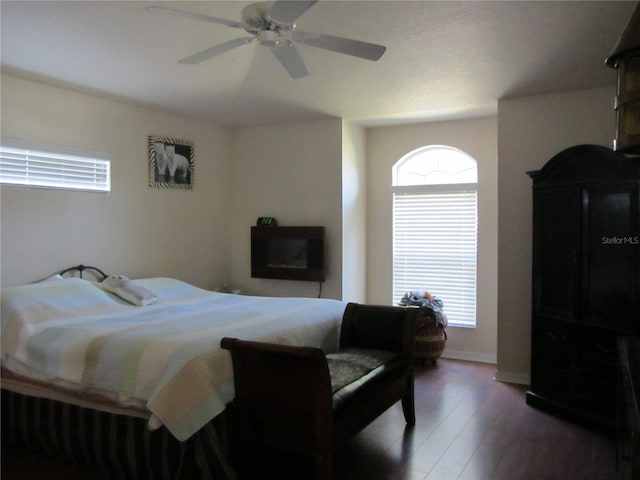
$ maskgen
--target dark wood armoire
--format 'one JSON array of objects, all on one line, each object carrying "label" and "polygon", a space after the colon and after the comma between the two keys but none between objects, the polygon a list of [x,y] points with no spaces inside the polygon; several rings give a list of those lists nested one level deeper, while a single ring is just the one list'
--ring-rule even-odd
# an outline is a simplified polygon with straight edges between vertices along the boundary
[{"label": "dark wood armoire", "polygon": [[618,366],[617,337],[623,335],[640,335],[640,162],[638,158],[628,158],[605,147],[590,145],[579,145],[562,151],[549,160],[541,170],[528,172],[533,181],[532,337],[531,354],[531,387],[526,396],[528,404],[548,410],[603,430],[614,431],[616,423],[616,398]]}]

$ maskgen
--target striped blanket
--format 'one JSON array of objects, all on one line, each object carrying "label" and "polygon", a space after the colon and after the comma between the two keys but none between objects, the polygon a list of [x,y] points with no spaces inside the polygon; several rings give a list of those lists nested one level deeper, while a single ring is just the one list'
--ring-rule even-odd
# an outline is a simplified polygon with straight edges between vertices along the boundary
[{"label": "striped blanket", "polygon": [[18,366],[43,378],[63,382],[93,392],[103,392],[124,401],[133,400],[142,402],[151,414],[149,425],[154,428],[162,424],[179,440],[187,439],[222,411],[234,395],[230,354],[219,348],[220,339],[225,336],[293,345],[313,345],[330,352],[337,349],[340,322],[345,306],[343,302],[326,299],[255,297],[210,292],[174,279],[156,278],[135,280],[160,298],[155,304],[144,307],[133,306],[86,280],[71,278],[37,284],[2,289],[2,363],[4,368]]}]

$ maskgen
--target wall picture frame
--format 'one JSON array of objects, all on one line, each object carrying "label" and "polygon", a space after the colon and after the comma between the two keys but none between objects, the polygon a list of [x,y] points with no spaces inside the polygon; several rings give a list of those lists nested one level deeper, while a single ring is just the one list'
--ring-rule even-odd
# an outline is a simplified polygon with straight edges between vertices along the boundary
[{"label": "wall picture frame", "polygon": [[148,140],[149,186],[153,187],[171,189],[193,189],[194,185],[195,161],[193,142],[182,140],[172,137],[149,135]]}]

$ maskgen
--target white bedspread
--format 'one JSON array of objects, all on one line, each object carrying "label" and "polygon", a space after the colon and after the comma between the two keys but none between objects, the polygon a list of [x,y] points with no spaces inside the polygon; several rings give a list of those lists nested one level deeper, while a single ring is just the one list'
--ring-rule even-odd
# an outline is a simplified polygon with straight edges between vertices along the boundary
[{"label": "white bedspread", "polygon": [[329,353],[337,349],[339,326],[346,303],[327,299],[256,297],[209,292],[174,279],[154,278],[135,281],[159,297],[158,303],[144,307],[133,306],[102,290],[90,281],[74,278],[2,289],[2,362],[4,367],[21,364],[45,378],[57,379],[91,389],[108,392],[120,397],[144,402],[149,411],[180,440],[188,438],[206,423],[224,410],[226,404],[234,398],[230,353],[219,348],[220,338],[227,336],[285,344],[319,346]]}]

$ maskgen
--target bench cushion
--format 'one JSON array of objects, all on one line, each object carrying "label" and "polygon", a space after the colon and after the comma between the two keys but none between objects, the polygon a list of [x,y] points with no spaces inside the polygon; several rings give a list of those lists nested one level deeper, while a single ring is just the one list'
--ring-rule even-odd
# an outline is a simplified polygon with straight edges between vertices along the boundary
[{"label": "bench cushion", "polygon": [[336,413],[353,399],[367,394],[370,390],[375,390],[380,382],[384,382],[391,378],[397,378],[398,371],[403,371],[410,368],[410,362],[396,353],[387,351],[355,348],[349,348],[327,355],[327,363],[330,373],[333,398],[333,408]]}]

